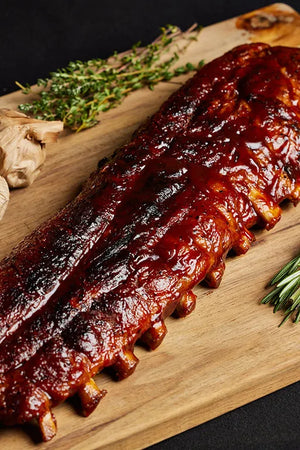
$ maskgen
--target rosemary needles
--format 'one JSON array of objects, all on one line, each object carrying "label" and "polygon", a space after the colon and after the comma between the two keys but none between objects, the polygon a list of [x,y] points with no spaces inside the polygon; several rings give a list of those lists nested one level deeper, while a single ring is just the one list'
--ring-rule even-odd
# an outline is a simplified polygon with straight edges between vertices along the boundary
[{"label": "rosemary needles", "polygon": [[[161,32],[156,40],[144,47],[138,41],[129,51],[119,54],[115,52],[109,59],[94,59],[84,62],[80,61],[70,62],[67,67],[51,73],[49,78],[37,80],[37,85],[42,88],[39,94],[39,98],[29,103],[20,104],[18,109],[39,119],[52,120],[62,120],[64,124],[73,130],[79,131],[93,126],[98,122],[97,117],[99,112],[108,110],[117,106],[131,92],[147,86],[151,89],[160,81],[170,81],[172,78],[195,70],[203,65],[203,61],[200,61],[197,67],[190,63],[173,68],[179,57],[179,53],[184,51],[192,40],[196,40],[201,27],[195,24],[183,33],[177,26],[169,25],[161,28]],[[15,82],[27,95],[31,90],[29,85],[23,86],[20,82]]]},{"label": "rosemary needles", "polygon": [[262,300],[263,304],[269,303],[274,306],[274,313],[279,310],[283,310],[285,316],[279,326],[280,326],[292,316],[294,318],[294,322],[297,323],[300,321],[300,255],[299,255],[285,265],[273,278],[269,283],[272,287],[276,285]]}]

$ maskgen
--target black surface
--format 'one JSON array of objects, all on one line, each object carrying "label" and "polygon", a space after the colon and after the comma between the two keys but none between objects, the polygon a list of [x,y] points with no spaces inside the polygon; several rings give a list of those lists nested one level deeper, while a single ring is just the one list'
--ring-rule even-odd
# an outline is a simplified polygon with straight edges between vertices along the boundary
[{"label": "black surface", "polygon": [[[123,51],[139,40],[146,44],[158,35],[159,27],[169,23],[175,24],[185,29],[195,22],[204,26],[239,15],[274,2],[228,0],[224,1],[210,0],[187,0],[101,1],[29,1],[24,2],[16,1],[5,1],[1,3],[0,28],[1,56],[0,95],[16,90],[15,81],[34,84],[39,77],[45,77],[50,71],[66,65],[69,61],[77,59],[84,60],[96,57],[108,57],[114,50]],[[152,449],[239,449],[292,450],[300,449],[300,428],[299,424],[300,410],[300,382],[202,425],[156,445]],[[287,2],[292,7],[300,11],[300,0]]]},{"label": "black surface", "polygon": [[193,429],[153,446],[148,448],[152,450],[182,449],[217,450],[215,449],[237,450],[249,449],[270,450],[299,450],[300,446],[299,419],[299,409],[300,395],[299,382],[288,387],[233,411]]}]

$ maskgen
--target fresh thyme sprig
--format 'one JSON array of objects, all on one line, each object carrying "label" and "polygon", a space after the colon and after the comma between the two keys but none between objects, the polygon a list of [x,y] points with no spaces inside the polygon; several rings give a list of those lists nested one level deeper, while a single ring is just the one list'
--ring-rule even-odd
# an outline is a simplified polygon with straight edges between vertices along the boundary
[{"label": "fresh thyme sprig", "polygon": [[[201,27],[195,24],[183,33],[177,26],[169,25],[161,28],[161,33],[152,43],[142,48],[140,42],[136,43],[129,51],[120,54],[116,52],[109,59],[94,59],[84,62],[80,61],[70,62],[68,66],[51,73],[49,78],[37,80],[37,85],[43,89],[39,93],[39,98],[29,103],[20,104],[18,109],[39,119],[54,120],[62,120],[66,126],[77,131],[94,126],[98,122],[97,117],[100,111],[106,111],[117,106],[131,92],[146,86],[152,89],[159,81],[170,81],[172,78],[195,70],[203,65],[203,61],[200,61],[197,67],[190,63],[170,69],[179,59],[178,53],[183,52],[192,40],[196,40]],[[20,82],[15,82],[25,94],[32,93],[30,85],[23,86]]]},{"label": "fresh thyme sprig", "polygon": [[287,321],[289,317],[293,317],[295,323],[300,322],[300,255],[299,255],[285,265],[273,278],[268,285],[272,286],[277,285],[261,301],[263,304],[269,303],[274,306],[273,313],[279,310],[283,310],[285,316],[279,326],[280,326]]}]

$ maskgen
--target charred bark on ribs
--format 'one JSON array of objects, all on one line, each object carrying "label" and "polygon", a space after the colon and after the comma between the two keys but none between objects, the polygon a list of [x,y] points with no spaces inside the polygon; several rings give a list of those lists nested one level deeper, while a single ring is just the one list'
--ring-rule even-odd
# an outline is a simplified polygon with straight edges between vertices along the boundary
[{"label": "charred bark on ribs", "polygon": [[205,279],[210,286],[217,287],[222,277],[226,254],[231,248],[238,254],[247,252],[253,238],[249,228],[256,224],[269,229],[279,220],[281,212],[279,205],[286,198],[297,204],[300,194],[300,110],[299,106],[300,50],[295,48],[273,47],[263,44],[252,44],[238,47],[208,64],[165,102],[157,113],[135,135],[132,140],[93,173],[81,194],[61,211],[24,240],[0,265],[0,420],[7,425],[38,419],[44,440],[50,440],[56,433],[56,424],[51,408],[75,393],[80,394],[84,415],[91,413],[103,395],[91,378],[105,367],[113,366],[120,379],[132,373],[138,361],[132,350],[137,339],[141,339],[151,348],[158,347],[166,332],[164,318],[175,311],[178,316],[184,316],[194,309],[195,297],[191,290],[195,285]]}]

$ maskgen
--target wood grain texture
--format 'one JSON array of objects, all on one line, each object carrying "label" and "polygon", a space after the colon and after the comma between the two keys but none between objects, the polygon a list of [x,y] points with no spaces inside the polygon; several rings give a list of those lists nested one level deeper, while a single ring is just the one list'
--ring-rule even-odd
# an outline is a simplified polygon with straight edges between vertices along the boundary
[{"label": "wood grain texture", "polygon": [[[58,422],[58,434],[50,443],[36,443],[35,428],[28,425],[23,427],[0,428],[0,447],[25,450],[34,448],[45,449],[135,449],[142,448],[192,427],[299,380],[300,368],[299,327],[289,322],[279,330],[280,314],[273,315],[270,307],[258,304],[266,292],[265,285],[270,278],[285,262],[300,252],[300,208],[285,204],[282,219],[272,231],[257,231],[255,243],[246,255],[228,258],[224,279],[219,289],[213,290],[202,287],[197,288],[198,303],[195,312],[185,319],[166,319],[168,334],[161,346],[152,352],[136,347],[140,363],[132,376],[120,382],[113,381],[107,373],[96,376],[98,387],[108,389],[108,394],[96,410],[88,419],[77,415],[72,400],[54,409]],[[57,144],[49,145],[46,162],[41,174],[31,187],[13,191],[6,215],[0,225],[0,257],[7,255],[14,245],[37,226],[73,198],[100,158],[110,153],[130,138],[131,134],[179,86],[173,83],[165,83],[156,87],[154,91],[144,90],[130,95],[121,106],[100,116],[101,123],[92,129],[76,134],[64,131]],[[190,61],[196,63],[202,58],[207,62],[239,44],[254,41],[261,41],[276,45],[300,46],[300,16],[286,4],[275,4],[258,11],[205,28],[201,33],[198,42],[193,42],[179,63]],[[15,92],[0,99],[0,107],[15,108],[26,99],[21,92]]]}]

